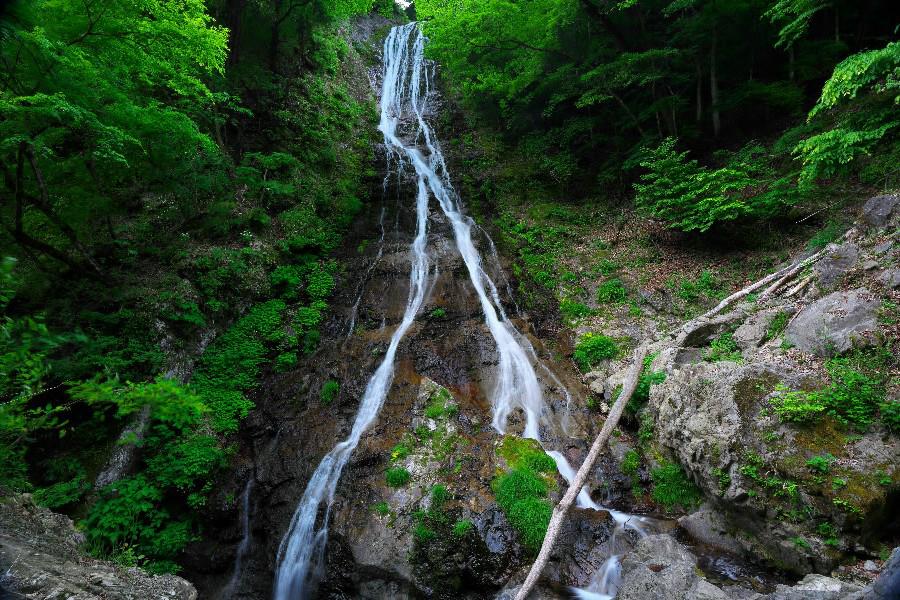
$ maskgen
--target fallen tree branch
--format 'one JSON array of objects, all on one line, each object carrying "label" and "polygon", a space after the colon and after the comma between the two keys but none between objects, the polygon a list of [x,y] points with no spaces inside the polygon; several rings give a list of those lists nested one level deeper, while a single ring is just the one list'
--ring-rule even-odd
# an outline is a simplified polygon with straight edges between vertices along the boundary
[{"label": "fallen tree branch", "polygon": [[647,349],[641,347],[635,351],[631,368],[623,385],[622,391],[613,406],[600,432],[594,441],[588,454],[581,465],[562,499],[555,507],[540,551],[523,584],[516,595],[514,600],[524,600],[534,586],[547,563],[556,540],[560,532],[563,521],[580,491],[586,483],[588,476],[601,452],[619,421],[627,403],[637,387]]}]

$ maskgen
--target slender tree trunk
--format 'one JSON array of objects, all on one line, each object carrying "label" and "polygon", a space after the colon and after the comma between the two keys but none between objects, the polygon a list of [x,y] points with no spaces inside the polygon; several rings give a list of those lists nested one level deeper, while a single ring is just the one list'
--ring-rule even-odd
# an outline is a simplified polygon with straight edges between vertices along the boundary
[{"label": "slender tree trunk", "polygon": [[698,124],[702,121],[703,104],[702,100],[703,94],[703,76],[702,69],[699,59],[696,63],[696,113],[695,117]]},{"label": "slender tree trunk", "polygon": [[569,486],[561,501],[554,508],[547,532],[539,553],[525,581],[515,596],[515,600],[525,600],[537,581],[547,563],[566,516],[580,491],[583,487],[596,461],[621,417],[625,407],[636,388],[643,366],[646,349],[641,347],[635,351],[632,365],[624,383],[622,391],[613,406],[599,434],[593,443],[588,454]]},{"label": "slender tree trunk", "polygon": [[789,81],[795,81],[795,50],[793,44],[788,45],[788,57]]},{"label": "slender tree trunk", "polygon": [[711,108],[713,130],[715,138],[719,136],[721,129],[721,123],[719,109],[718,105],[719,101],[719,94],[717,72],[717,39],[718,35],[716,27],[714,28],[711,42],[710,61],[710,86]]}]

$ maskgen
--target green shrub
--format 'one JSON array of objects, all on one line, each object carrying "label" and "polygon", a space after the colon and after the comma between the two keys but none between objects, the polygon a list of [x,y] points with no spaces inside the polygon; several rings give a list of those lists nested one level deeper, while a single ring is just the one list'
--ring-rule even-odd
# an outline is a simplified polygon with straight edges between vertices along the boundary
[{"label": "green shrub", "polygon": [[430,318],[435,319],[441,319],[445,318],[447,314],[446,309],[442,308],[443,307],[438,307],[431,311]]},{"label": "green shrub", "polygon": [[655,149],[646,149],[641,165],[646,171],[635,185],[637,206],[654,217],[667,222],[669,227],[683,231],[706,231],[715,225],[735,221],[767,218],[778,214],[797,195],[791,191],[790,181],[778,178],[770,164],[770,159],[765,148],[752,144],[728,156],[720,168],[701,167],[696,160],[687,158],[688,152],[675,151],[675,138],[667,138]]},{"label": "green shrub", "polygon": [[320,400],[322,404],[329,405],[336,399],[339,392],[340,386],[337,381],[329,379],[323,383],[320,393]]},{"label": "green shrub", "polygon": [[452,397],[445,387],[436,393],[429,403],[425,410],[425,416],[432,419],[438,419],[446,417],[450,417],[458,413],[458,406],[452,402]]},{"label": "green shrub", "polygon": [[533,551],[539,548],[546,533],[552,511],[549,501],[545,499],[548,489],[547,484],[538,474],[526,468],[512,470],[495,479],[493,486],[498,504],[504,512],[511,524],[521,535],[523,545]]},{"label": "green shrub", "polygon": [[879,409],[881,420],[888,429],[896,433],[900,432],[900,402],[894,401],[880,403]]},{"label": "green shrub", "polygon": [[742,360],[742,355],[735,341],[734,341],[732,332],[724,332],[710,344],[709,350],[704,353],[704,360],[711,362],[724,361],[729,361],[738,362]]},{"label": "green shrub", "polygon": [[590,307],[580,302],[568,299],[564,299],[560,301],[560,313],[566,320],[571,321],[592,315],[593,311]]},{"label": "green shrub", "polygon": [[455,523],[453,527],[453,534],[457,537],[465,537],[468,533],[474,529],[474,524],[471,520],[467,519],[463,519]]},{"label": "green shrub", "polygon": [[385,473],[387,484],[391,487],[401,487],[407,484],[411,480],[411,475],[409,471],[402,467],[390,467]]},{"label": "green shrub", "polygon": [[372,510],[376,513],[381,516],[386,516],[390,514],[390,507],[386,501],[380,501],[372,506]]},{"label": "green shrub", "polygon": [[767,329],[764,341],[770,341],[780,336],[784,331],[787,325],[789,318],[789,314],[785,312],[779,312],[771,321]]},{"label": "green shrub", "polygon": [[287,352],[279,355],[276,359],[275,366],[275,370],[279,372],[284,372],[288,371],[296,366],[298,361],[297,352]]},{"label": "green shrub", "polygon": [[635,450],[630,448],[626,453],[623,459],[621,467],[622,471],[625,475],[632,476],[636,475],[640,464],[640,454]]},{"label": "green shrub", "polygon": [[720,284],[709,270],[703,270],[696,280],[685,279],[679,283],[670,281],[670,287],[675,287],[677,296],[687,302],[693,302],[697,300],[702,296],[713,298],[720,296]]},{"label": "green shrub", "polygon": [[91,485],[86,480],[84,474],[80,474],[72,480],[59,482],[47,487],[36,489],[33,493],[34,501],[39,505],[55,510],[70,506],[81,500],[85,493],[91,489]]},{"label": "green shrub", "polygon": [[807,242],[806,250],[819,250],[826,247],[829,243],[833,243],[843,235],[844,228],[840,223],[834,222],[830,222],[824,228],[819,231]]},{"label": "green shrub", "polygon": [[701,492],[694,483],[689,480],[680,466],[674,463],[665,463],[651,471],[651,479],[653,483],[652,496],[655,501],[670,509],[677,505],[687,510],[699,504],[702,498]]},{"label": "green shrub", "polygon": [[391,451],[391,461],[397,461],[402,460],[409,456],[411,450],[408,444],[402,442],[394,446],[394,447]]},{"label": "green shrub", "polygon": [[585,333],[576,345],[574,350],[573,357],[583,372],[587,371],[594,365],[602,360],[615,358],[618,354],[618,347],[614,339],[606,335],[590,333]]},{"label": "green shrub", "polygon": [[552,474],[556,472],[556,465],[554,461],[543,449],[537,441],[510,435],[504,437],[499,448],[498,452],[512,469],[523,468],[538,473]]},{"label": "green shrub", "polygon": [[430,511],[434,512],[440,510],[450,497],[446,486],[439,484],[435,484],[431,490],[431,498]]},{"label": "green shrub", "polygon": [[622,280],[615,278],[604,282],[598,287],[597,294],[597,299],[600,304],[619,304],[624,302],[627,298],[627,291]]},{"label": "green shrub", "polygon": [[426,543],[436,538],[437,533],[422,522],[416,524],[413,530],[413,535],[416,540],[421,543]]},{"label": "green shrub", "polygon": [[781,394],[770,401],[776,413],[782,421],[802,424],[816,422],[825,412],[826,407],[820,401],[818,394],[801,391],[794,391]]},{"label": "green shrub", "polygon": [[817,472],[823,474],[829,473],[832,463],[835,462],[836,458],[830,454],[827,453],[823,455],[813,457],[806,461],[806,465],[809,469]]}]

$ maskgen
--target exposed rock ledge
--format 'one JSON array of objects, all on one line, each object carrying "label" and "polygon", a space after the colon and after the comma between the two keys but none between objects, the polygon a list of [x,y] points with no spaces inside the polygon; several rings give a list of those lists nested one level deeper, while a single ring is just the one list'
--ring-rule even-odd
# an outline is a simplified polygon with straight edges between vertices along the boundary
[{"label": "exposed rock ledge", "polygon": [[88,557],[79,549],[85,538],[75,527],[68,517],[34,505],[29,494],[0,498],[0,597],[36,599],[97,600],[196,600],[197,592],[191,583],[174,575],[151,575],[138,568],[124,568],[113,563]]}]

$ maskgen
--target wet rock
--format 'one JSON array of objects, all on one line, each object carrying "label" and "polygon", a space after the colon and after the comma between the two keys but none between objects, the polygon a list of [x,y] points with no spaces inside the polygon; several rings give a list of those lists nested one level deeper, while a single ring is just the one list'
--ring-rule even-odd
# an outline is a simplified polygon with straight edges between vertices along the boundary
[{"label": "wet rock", "polygon": [[900,547],[894,549],[890,557],[883,567],[878,579],[870,585],[865,588],[854,600],[885,600],[896,599],[900,594]]},{"label": "wet rock", "polygon": [[726,600],[730,597],[719,588],[703,579],[696,571],[696,558],[669,535],[654,535],[645,537],[638,542],[633,552],[626,555],[622,562],[622,572],[623,582],[616,597],[619,600],[647,600],[653,598],[672,600]]},{"label": "wet rock", "polygon": [[786,340],[802,351],[823,356],[830,356],[844,352],[852,348],[870,345],[875,341],[873,333],[878,329],[877,311],[880,306],[879,300],[868,290],[863,287],[845,292],[835,292],[816,301],[802,310],[786,329],[785,336]]},{"label": "wet rock", "polygon": [[855,266],[859,258],[859,249],[857,245],[852,243],[847,243],[839,246],[834,244],[828,245],[826,256],[816,263],[814,270],[818,276],[818,284],[821,290],[833,290],[843,278],[845,274]]},{"label": "wet rock", "polygon": [[900,219],[900,196],[892,194],[872,197],[864,205],[862,211],[862,222],[870,228],[879,229],[897,224]]},{"label": "wet rock", "polygon": [[793,315],[795,311],[792,307],[779,307],[760,311],[752,315],[734,331],[733,339],[741,350],[747,350],[755,348],[761,345],[765,339],[767,335],[769,327],[774,319],[781,314]]},{"label": "wet rock", "polygon": [[851,597],[853,593],[861,590],[860,586],[818,574],[811,574],[804,577],[799,583],[794,586],[779,585],[774,593],[767,596],[767,600],[845,600]]},{"label": "wet rock", "polygon": [[40,599],[63,598],[71,600],[143,600],[150,598],[161,600],[195,600],[198,595],[192,583],[173,575],[151,575],[138,568],[124,568],[110,562],[87,557],[80,549],[85,537],[77,531],[69,518],[33,504],[29,494],[0,498],[0,592],[8,591],[16,597]]},{"label": "wet rock", "polygon": [[731,533],[732,529],[725,521],[721,513],[708,504],[704,504],[698,511],[680,518],[678,523],[692,538],[701,543],[738,555],[743,553],[744,548]]}]

